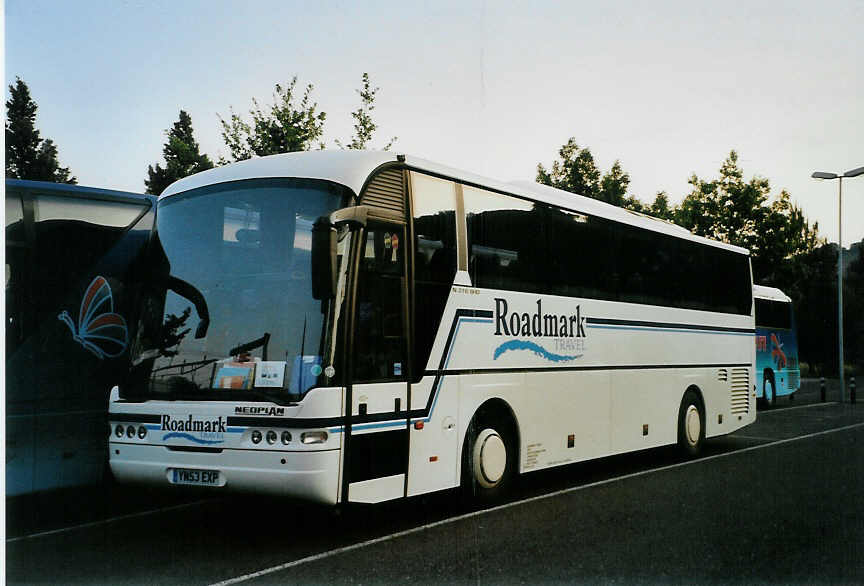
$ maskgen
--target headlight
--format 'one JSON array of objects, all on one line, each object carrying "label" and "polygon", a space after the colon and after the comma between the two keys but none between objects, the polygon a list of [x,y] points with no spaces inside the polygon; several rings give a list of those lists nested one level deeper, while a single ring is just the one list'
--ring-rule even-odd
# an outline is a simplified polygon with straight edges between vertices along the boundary
[{"label": "headlight", "polygon": [[124,427],[120,424],[118,424],[115,429],[115,434],[117,438],[122,438],[124,434]]},{"label": "headlight", "polygon": [[126,433],[127,433],[127,437],[131,439],[134,438],[136,431],[133,425],[129,425],[127,428]]},{"label": "headlight", "polygon": [[275,431],[271,430],[270,429],[267,433],[266,438],[267,443],[271,445],[274,444],[277,440],[277,435]]},{"label": "headlight", "polygon": [[254,430],[251,435],[252,443],[256,444],[260,443],[262,439],[262,433],[258,430]]},{"label": "headlight", "polygon": [[288,445],[291,441],[292,437],[290,432],[288,431],[283,431],[281,435],[281,439],[282,443]]},{"label": "headlight", "polygon": [[301,434],[301,442],[304,444],[315,444],[324,443],[327,441],[328,435],[326,431],[314,431],[310,432],[305,432]]},{"label": "headlight", "polygon": [[141,425],[138,429],[138,438],[140,439],[144,439],[147,435],[147,431],[146,427],[142,426]]}]

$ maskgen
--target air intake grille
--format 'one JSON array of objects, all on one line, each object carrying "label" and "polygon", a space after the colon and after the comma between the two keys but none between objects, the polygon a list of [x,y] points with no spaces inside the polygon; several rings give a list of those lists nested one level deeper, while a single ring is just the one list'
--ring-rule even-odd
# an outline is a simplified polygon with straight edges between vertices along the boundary
[{"label": "air intake grille", "polygon": [[404,217],[405,212],[403,174],[402,170],[389,170],[378,174],[367,186],[360,199],[360,204],[395,212]]},{"label": "air intake grille", "polygon": [[718,380],[724,382],[728,381],[728,370],[726,369],[719,369],[718,372]]},{"label": "air intake grille", "polygon": [[749,391],[750,387],[749,374],[749,369],[745,368],[733,368],[731,371],[731,413],[735,415],[749,414]]}]

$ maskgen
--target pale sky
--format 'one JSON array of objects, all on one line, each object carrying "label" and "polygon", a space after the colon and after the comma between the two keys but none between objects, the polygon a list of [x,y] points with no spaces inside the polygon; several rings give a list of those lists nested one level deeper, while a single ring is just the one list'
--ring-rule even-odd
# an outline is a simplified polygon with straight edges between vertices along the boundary
[{"label": "pale sky", "polygon": [[[746,180],[755,174],[769,178],[774,195],[785,188],[831,242],[837,239],[837,181],[821,182],[809,178],[813,170],[840,172],[864,166],[864,0],[821,1],[519,2],[461,0],[454,2],[328,2],[175,0],[77,1],[5,0],[5,83],[21,76],[38,105],[37,124],[43,137],[55,140],[61,160],[84,185],[143,192],[147,165],[160,162],[165,130],[176,121],[181,107],[190,113],[201,148],[214,159],[227,152],[221,140],[217,114],[248,111],[253,97],[269,105],[274,85],[298,76],[301,84],[312,83],[319,108],[327,113],[325,133],[329,149],[336,137],[348,141],[362,72],[368,72],[380,90],[373,119],[381,126],[372,146],[383,146],[392,135],[399,137],[393,149],[501,180],[534,179],[538,161],[549,167],[570,135],[590,149],[604,172],[618,158],[631,177],[630,194],[649,202],[662,189],[677,203],[689,192],[689,175],[713,178],[730,149],[737,149]],[[843,245],[864,239],[864,178],[844,180]]]}]

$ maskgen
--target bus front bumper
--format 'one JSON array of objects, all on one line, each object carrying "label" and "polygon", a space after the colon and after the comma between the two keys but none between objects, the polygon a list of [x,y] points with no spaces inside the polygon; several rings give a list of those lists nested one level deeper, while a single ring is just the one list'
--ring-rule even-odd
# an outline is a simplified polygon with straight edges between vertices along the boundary
[{"label": "bus front bumper", "polygon": [[307,451],[225,450],[220,453],[189,452],[170,450],[166,446],[110,442],[110,464],[113,475],[119,482],[138,483],[160,486],[188,485],[207,486],[215,490],[246,491],[290,497],[326,504],[336,504],[338,495],[339,465],[339,450]]}]

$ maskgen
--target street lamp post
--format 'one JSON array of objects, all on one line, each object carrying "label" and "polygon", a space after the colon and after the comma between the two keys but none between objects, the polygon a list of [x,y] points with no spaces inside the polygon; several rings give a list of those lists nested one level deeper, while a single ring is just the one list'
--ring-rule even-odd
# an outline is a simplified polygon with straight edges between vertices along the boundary
[{"label": "street lamp post", "polygon": [[864,167],[860,167],[841,174],[817,171],[811,174],[812,178],[827,180],[838,179],[839,190],[838,199],[838,304],[838,359],[841,402],[845,402],[844,365],[843,342],[843,301],[842,297],[843,269],[842,255],[843,257],[842,236],[842,179],[855,177],[864,174]]}]

